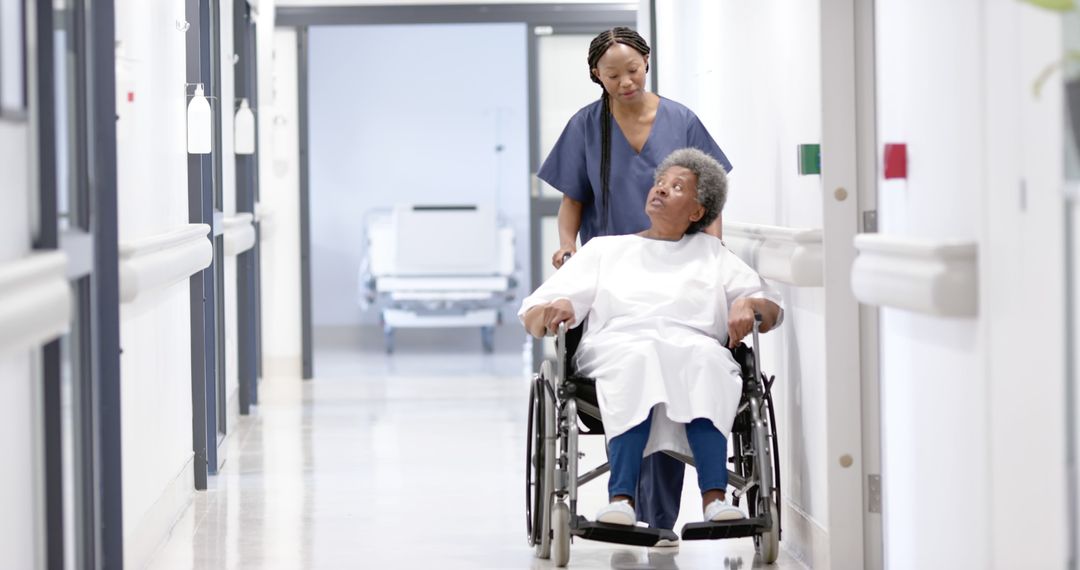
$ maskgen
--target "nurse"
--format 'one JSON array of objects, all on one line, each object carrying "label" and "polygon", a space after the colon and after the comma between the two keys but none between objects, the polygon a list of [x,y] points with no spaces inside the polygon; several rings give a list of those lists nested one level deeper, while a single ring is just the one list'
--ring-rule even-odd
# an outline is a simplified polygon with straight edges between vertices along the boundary
[{"label": "nurse", "polygon": [[[552,262],[557,269],[567,254],[575,254],[578,236],[583,245],[596,236],[634,234],[651,227],[645,212],[645,199],[653,183],[655,170],[664,158],[677,149],[690,147],[699,149],[714,158],[728,172],[732,168],[730,162],[695,114],[685,106],[645,90],[645,80],[649,65],[650,48],[641,36],[630,28],[617,27],[601,33],[591,41],[588,56],[590,79],[602,87],[601,98],[580,110],[571,118],[538,173],[538,177],[563,193],[558,215],[560,247],[553,255]],[[635,509],[638,519],[656,528],[673,529],[678,515],[685,468],[683,463],[664,454],[652,454],[643,461]],[[705,232],[720,236],[720,218]]]}]

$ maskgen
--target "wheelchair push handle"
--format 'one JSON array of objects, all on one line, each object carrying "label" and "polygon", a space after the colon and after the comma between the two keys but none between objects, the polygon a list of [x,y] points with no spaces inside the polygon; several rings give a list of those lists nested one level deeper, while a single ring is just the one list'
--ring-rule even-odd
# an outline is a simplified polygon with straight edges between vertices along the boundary
[{"label": "wheelchair push handle", "polygon": [[566,321],[558,323],[556,337],[556,370],[555,374],[556,386],[561,386],[566,369],[566,336],[568,329]]}]

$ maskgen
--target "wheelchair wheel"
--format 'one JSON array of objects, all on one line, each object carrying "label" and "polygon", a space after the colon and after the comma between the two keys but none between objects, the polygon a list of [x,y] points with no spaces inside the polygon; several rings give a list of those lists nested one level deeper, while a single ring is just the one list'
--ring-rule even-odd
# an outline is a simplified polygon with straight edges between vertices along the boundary
[{"label": "wheelchair wheel", "polygon": [[543,421],[544,407],[543,390],[538,377],[534,377],[530,390],[527,430],[526,457],[526,510],[527,540],[530,547],[539,544],[543,521],[542,517],[545,508],[542,499],[546,494],[543,484],[543,472],[545,461],[543,454]]},{"label": "wheelchair wheel", "polygon": [[547,387],[548,380],[551,376],[550,364],[545,361],[540,373],[534,377],[530,391],[530,401],[527,430],[526,469],[526,518],[528,543],[535,548],[536,557],[545,559],[550,557],[551,543],[551,498],[554,486],[555,438],[554,416],[555,408],[551,391]]},{"label": "wheelchair wheel", "polygon": [[773,499],[764,499],[758,496],[757,506],[756,510],[760,512],[764,512],[766,505],[762,503],[767,500],[771,521],[770,530],[754,537],[756,548],[761,557],[761,561],[766,564],[773,564],[777,559],[779,555],[780,517],[778,506]]},{"label": "wheelchair wheel", "polygon": [[768,511],[771,523],[769,529],[754,538],[756,550],[760,554],[762,563],[773,564],[779,556],[779,542],[781,533],[780,488],[779,452],[774,410],[771,395],[767,395],[764,400],[763,420],[765,420],[768,437],[768,457],[760,453],[750,462],[743,464],[758,473],[768,470],[772,476],[772,492],[767,496],[760,492],[760,488],[753,488],[747,493],[748,505],[752,517]]},{"label": "wheelchair wheel", "polygon": [[551,512],[552,542],[552,557],[553,561],[557,567],[566,567],[569,561],[570,555],[570,515],[568,505],[563,501],[556,501]]}]

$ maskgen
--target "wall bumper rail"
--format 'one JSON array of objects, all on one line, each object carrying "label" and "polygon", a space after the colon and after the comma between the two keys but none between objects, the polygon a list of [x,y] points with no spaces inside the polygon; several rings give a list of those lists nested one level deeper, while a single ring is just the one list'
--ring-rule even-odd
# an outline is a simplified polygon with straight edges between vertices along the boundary
[{"label": "wall bumper rail", "polygon": [[818,229],[803,229],[733,222],[725,222],[723,227],[724,241],[730,250],[764,277],[779,282],[800,287],[819,287],[823,285],[823,268],[822,231]]},{"label": "wall bumper rail", "polygon": [[854,242],[858,255],[853,265],[851,280],[853,293],[860,302],[869,305],[897,308],[936,316],[953,317],[976,317],[978,312],[977,245],[972,242],[942,241],[908,238],[877,234],[861,234],[856,236]]},{"label": "wall bumper rail", "polygon": [[259,238],[265,240],[270,237],[273,233],[275,222],[274,209],[259,201],[255,206],[254,218],[255,222],[259,224]]},{"label": "wall bumper rail", "polygon": [[224,245],[224,255],[229,256],[235,256],[248,250],[254,246],[256,238],[255,229],[253,224],[254,218],[253,213],[239,213],[234,216],[225,217],[223,221],[224,231],[223,235]]},{"label": "wall bumper rail", "polygon": [[172,231],[132,241],[121,242],[119,249],[120,264],[120,299],[122,303],[130,303],[147,292],[171,286],[184,280],[209,266],[213,257],[213,248],[208,236],[211,230],[209,224],[189,224]]},{"label": "wall bumper rail", "polygon": [[65,253],[57,251],[51,251],[31,254],[21,259],[0,264],[0,353],[29,349],[54,339],[66,333],[70,325],[72,304],[70,287],[66,276],[67,260]]}]

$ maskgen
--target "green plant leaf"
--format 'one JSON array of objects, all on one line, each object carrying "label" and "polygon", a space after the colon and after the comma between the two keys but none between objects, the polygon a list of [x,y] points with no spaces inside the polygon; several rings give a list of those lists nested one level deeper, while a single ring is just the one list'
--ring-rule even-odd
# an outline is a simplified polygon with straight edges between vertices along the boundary
[{"label": "green plant leaf", "polygon": [[1042,90],[1045,84],[1056,71],[1063,68],[1067,62],[1080,62],[1080,50],[1068,50],[1060,60],[1051,63],[1044,67],[1037,76],[1032,87],[1035,98],[1038,99],[1041,95]]},{"label": "green plant leaf", "polygon": [[1020,0],[1031,5],[1053,11],[1064,12],[1074,10],[1076,7],[1076,0]]}]

